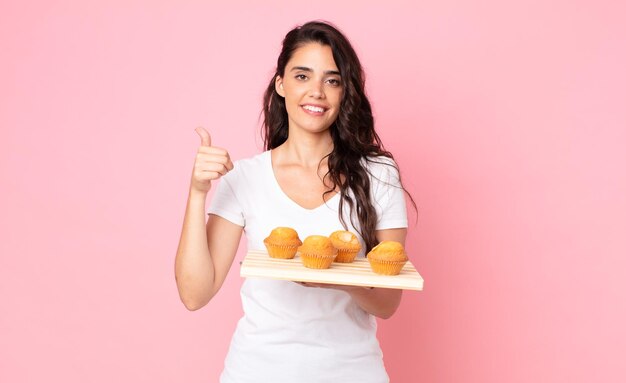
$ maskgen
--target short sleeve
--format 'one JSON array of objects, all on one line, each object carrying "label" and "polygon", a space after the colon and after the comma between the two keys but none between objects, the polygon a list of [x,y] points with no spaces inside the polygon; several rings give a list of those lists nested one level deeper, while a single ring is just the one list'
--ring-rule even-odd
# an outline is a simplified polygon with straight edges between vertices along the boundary
[{"label": "short sleeve", "polygon": [[375,163],[372,176],[374,203],[377,213],[377,219],[376,230],[390,229],[395,228],[404,228],[408,227],[405,196],[400,180],[398,171],[395,167],[395,163],[392,159],[379,157],[373,160],[379,163]]},{"label": "short sleeve", "polygon": [[224,218],[233,223],[240,226],[245,226],[245,221],[242,207],[234,191],[235,190],[231,184],[234,180],[236,183],[236,177],[233,181],[229,176],[233,173],[229,173],[220,179],[215,192],[210,202],[208,214],[214,214]]}]

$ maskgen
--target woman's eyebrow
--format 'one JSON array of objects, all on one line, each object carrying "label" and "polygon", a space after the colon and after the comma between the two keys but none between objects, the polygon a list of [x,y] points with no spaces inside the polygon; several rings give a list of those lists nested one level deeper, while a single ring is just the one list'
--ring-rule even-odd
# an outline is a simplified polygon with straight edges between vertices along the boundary
[{"label": "woman's eyebrow", "polygon": [[[301,66],[296,66],[290,69],[292,70],[289,71],[299,71],[312,72],[314,71],[310,68]],[[340,75],[340,72],[335,70],[328,70],[323,72],[325,73],[323,74],[330,75]]]}]

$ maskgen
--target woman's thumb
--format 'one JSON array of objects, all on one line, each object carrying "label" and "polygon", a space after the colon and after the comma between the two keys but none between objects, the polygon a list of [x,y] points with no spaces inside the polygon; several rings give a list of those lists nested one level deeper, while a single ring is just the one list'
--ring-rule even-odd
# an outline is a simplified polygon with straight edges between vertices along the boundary
[{"label": "woman's thumb", "polygon": [[195,130],[201,138],[201,146],[211,146],[211,139],[210,135],[207,130],[206,130],[202,127],[197,127]]}]

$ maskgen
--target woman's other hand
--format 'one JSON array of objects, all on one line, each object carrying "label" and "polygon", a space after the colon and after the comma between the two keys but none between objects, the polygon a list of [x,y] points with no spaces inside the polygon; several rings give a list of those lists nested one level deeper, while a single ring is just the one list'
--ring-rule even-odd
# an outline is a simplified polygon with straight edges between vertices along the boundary
[{"label": "woman's other hand", "polygon": [[198,150],[195,161],[194,166],[191,184],[192,191],[207,193],[211,187],[211,181],[218,179],[229,171],[233,169],[233,164],[227,151],[221,148],[211,146],[211,138],[209,132],[201,127],[195,129],[201,139],[201,145]]}]

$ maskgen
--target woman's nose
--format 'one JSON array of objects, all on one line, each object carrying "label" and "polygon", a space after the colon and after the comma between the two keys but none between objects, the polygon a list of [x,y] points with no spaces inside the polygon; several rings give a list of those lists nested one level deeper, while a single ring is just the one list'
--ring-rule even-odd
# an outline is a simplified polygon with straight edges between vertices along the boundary
[{"label": "woman's nose", "polygon": [[309,94],[311,97],[318,98],[323,98],[324,96],[323,82],[314,81],[310,81],[311,88],[309,90]]}]

